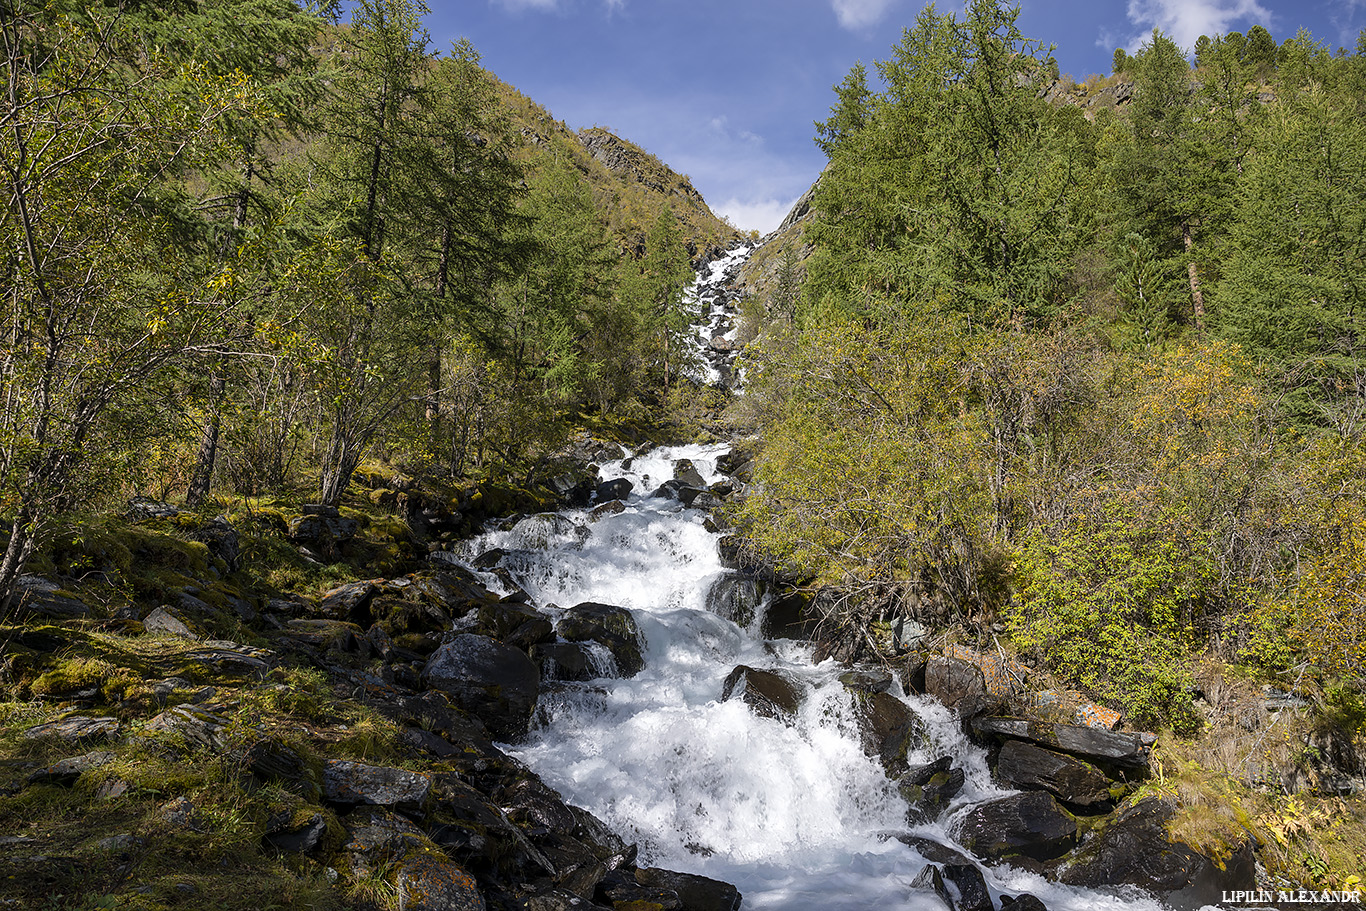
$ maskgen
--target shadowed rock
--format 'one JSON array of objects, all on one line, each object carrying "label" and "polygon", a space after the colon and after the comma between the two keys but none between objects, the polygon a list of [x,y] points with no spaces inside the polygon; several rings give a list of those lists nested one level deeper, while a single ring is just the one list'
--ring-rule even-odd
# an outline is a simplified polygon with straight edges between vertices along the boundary
[{"label": "shadowed rock", "polygon": [[1052,795],[1038,790],[992,800],[972,807],[961,820],[957,837],[961,844],[980,857],[995,859],[1018,855],[1044,860],[1060,857],[1075,845],[1077,834],[1076,821],[1062,809]]},{"label": "shadowed rock", "polygon": [[511,739],[526,735],[539,693],[539,672],[526,653],[514,647],[498,643],[485,636],[461,634],[444,643],[428,660],[421,677],[426,686],[449,693],[459,707],[480,719],[495,737]]}]

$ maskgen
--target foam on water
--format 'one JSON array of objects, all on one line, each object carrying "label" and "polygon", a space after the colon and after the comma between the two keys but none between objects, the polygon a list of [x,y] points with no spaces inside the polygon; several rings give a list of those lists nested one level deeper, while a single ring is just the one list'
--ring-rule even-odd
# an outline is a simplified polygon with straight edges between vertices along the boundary
[{"label": "foam on water", "polygon": [[[906,831],[905,804],[878,764],[861,750],[853,701],[837,678],[841,669],[829,661],[815,665],[808,645],[784,640],[766,642],[756,636],[757,620],[747,630],[707,610],[710,588],[728,575],[701,513],[647,494],[673,476],[675,460],[688,458],[707,482],[717,480],[716,461],[724,446],[660,448],[601,468],[602,479],[628,478],[635,487],[622,512],[594,519],[589,509],[528,518],[469,542],[467,558],[496,546],[507,552],[502,564],[540,607],[553,611],[587,600],[630,607],[645,637],[645,670],[630,680],[609,679],[542,699],[537,726],[526,741],[508,749],[573,803],[584,806],[641,849],[641,862],[733,882],[744,894],[745,908],[838,911],[876,907],[893,911],[942,908],[937,898],[908,888],[926,861],[912,849],[879,833]],[[933,743],[910,758],[913,763],[951,753],[968,778],[955,808],[1005,793],[992,783],[983,752],[965,739],[950,712],[928,697],[901,697],[926,721]],[[738,664],[783,672],[808,692],[793,723],[755,716],[740,699],[720,702],[724,678]],[[984,872],[994,895],[1033,891],[1052,909],[1158,909],[1154,902],[1061,888],[1027,872],[1001,866]],[[947,827],[937,824],[916,831],[952,843]]]}]

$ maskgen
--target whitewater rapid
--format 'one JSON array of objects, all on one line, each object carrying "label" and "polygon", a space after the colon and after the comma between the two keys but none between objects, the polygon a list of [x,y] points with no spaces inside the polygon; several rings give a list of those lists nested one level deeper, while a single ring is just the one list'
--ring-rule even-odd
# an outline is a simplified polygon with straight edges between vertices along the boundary
[{"label": "whitewater rapid", "polygon": [[[504,552],[501,564],[539,607],[551,614],[588,600],[630,608],[645,638],[645,669],[632,679],[605,678],[543,694],[536,725],[526,741],[506,747],[571,802],[585,807],[640,848],[640,862],[729,881],[742,890],[745,908],[825,911],[942,909],[938,897],[909,888],[926,859],[886,834],[912,832],[952,845],[949,823],[910,828],[905,823],[906,805],[877,762],[861,750],[853,699],[836,678],[843,669],[831,661],[815,664],[809,644],[761,637],[764,602],[744,626],[715,612],[714,586],[736,578],[724,565],[706,514],[649,493],[674,476],[676,460],[688,459],[708,484],[721,480],[715,466],[725,446],[667,447],[601,466],[601,479],[627,478],[635,487],[619,513],[583,509],[527,518],[466,543],[468,560],[496,547]],[[968,778],[953,808],[1006,793],[992,783],[983,752],[965,740],[950,713],[931,698],[900,695],[927,724],[933,745],[908,757],[913,764],[951,753]],[[780,672],[802,682],[808,693],[793,723],[757,716],[739,699],[720,701],[724,679],[739,664]],[[1034,874],[1000,866],[982,869],[998,906],[1001,895],[1029,891],[1055,910],[1159,909],[1154,902],[1056,887]]]}]

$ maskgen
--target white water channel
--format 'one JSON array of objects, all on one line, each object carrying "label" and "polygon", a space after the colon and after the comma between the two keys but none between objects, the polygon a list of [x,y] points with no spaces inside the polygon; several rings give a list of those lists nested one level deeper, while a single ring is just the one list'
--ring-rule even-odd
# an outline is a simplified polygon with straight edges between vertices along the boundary
[{"label": "white water channel", "polygon": [[[843,669],[830,660],[815,665],[808,643],[761,638],[762,610],[743,627],[708,608],[713,587],[736,576],[721,564],[718,535],[706,528],[707,514],[649,494],[675,475],[675,460],[689,459],[708,485],[720,479],[715,465],[724,445],[661,448],[600,466],[600,479],[628,478],[634,486],[623,510],[614,514],[583,509],[527,518],[466,543],[468,559],[497,547],[505,552],[500,564],[548,614],[588,600],[630,608],[645,638],[645,669],[632,679],[605,678],[542,695],[537,724],[525,742],[507,747],[569,801],[588,809],[640,849],[640,863],[713,877],[738,886],[745,908],[793,911],[894,911],[944,908],[938,896],[910,888],[927,860],[887,834],[912,832],[957,847],[950,835],[953,814],[971,803],[1006,793],[992,783],[983,752],[965,739],[949,712],[931,698],[898,695],[927,723],[932,747],[909,757],[912,764],[951,754],[967,780],[943,823],[912,828],[905,821],[907,806],[876,760],[863,755],[852,698],[837,679]],[[1160,911],[1159,905],[1137,893],[1121,897],[1053,885],[1034,874],[998,865],[983,870],[997,908],[1001,896],[1031,891],[1053,911]],[[721,700],[724,679],[739,664],[779,672],[803,685],[806,697],[792,724],[755,715],[741,699]],[[750,250],[744,247],[704,270],[689,294],[704,307],[702,336],[733,330],[734,306],[722,291]]]},{"label": "white water channel", "polygon": [[[719,556],[717,535],[704,528],[705,514],[647,494],[674,475],[673,460],[689,459],[709,483],[717,479],[715,460],[723,446],[656,449],[625,466],[619,460],[601,467],[602,479],[629,478],[635,487],[623,512],[595,517],[589,509],[525,518],[509,529],[489,532],[468,543],[468,557],[495,547],[507,552],[502,562],[537,605],[551,613],[588,600],[631,608],[646,641],[646,668],[633,679],[603,679],[542,698],[541,723],[522,744],[507,748],[571,801],[592,811],[641,850],[641,863],[710,876],[735,884],[744,895],[744,907],[822,911],[943,908],[937,896],[909,889],[925,860],[885,832],[907,832],[905,804],[876,761],[862,754],[852,699],[836,678],[843,669],[831,661],[813,664],[810,645],[790,640],[762,640],[759,615],[745,629],[707,609],[710,589],[729,575]],[[955,807],[1005,793],[991,782],[982,751],[963,739],[948,711],[927,697],[903,697],[933,732],[934,748],[910,757],[913,764],[951,753],[968,776]],[[804,683],[809,692],[793,725],[754,715],[741,699],[720,701],[724,678],[739,664],[777,671]],[[1032,874],[998,866],[984,871],[994,896],[1032,891],[1053,910],[1159,908],[1155,903],[1057,887]],[[953,845],[943,824],[909,830]]]}]

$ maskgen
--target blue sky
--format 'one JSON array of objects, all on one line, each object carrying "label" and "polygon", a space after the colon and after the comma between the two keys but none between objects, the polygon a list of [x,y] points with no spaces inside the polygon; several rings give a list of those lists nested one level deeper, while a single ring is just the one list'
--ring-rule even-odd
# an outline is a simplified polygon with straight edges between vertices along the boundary
[{"label": "blue sky", "polygon": [[[434,12],[425,20],[435,47],[444,49],[461,36],[471,39],[487,67],[573,127],[603,126],[644,147],[676,170],[688,174],[714,210],[742,229],[771,230],[820,172],[825,158],[812,143],[813,121],[828,116],[833,90],[855,62],[885,59],[923,4],[914,0],[429,0]],[[1108,73],[1114,47],[1136,48],[1156,26],[1189,48],[1198,36],[1265,25],[1279,43],[1302,26],[1331,47],[1355,47],[1357,34],[1366,24],[1366,0],[1024,0],[1019,22],[1024,34],[1055,45],[1061,69],[1080,79],[1090,73]],[[961,10],[961,2],[940,3],[940,11]]]}]

